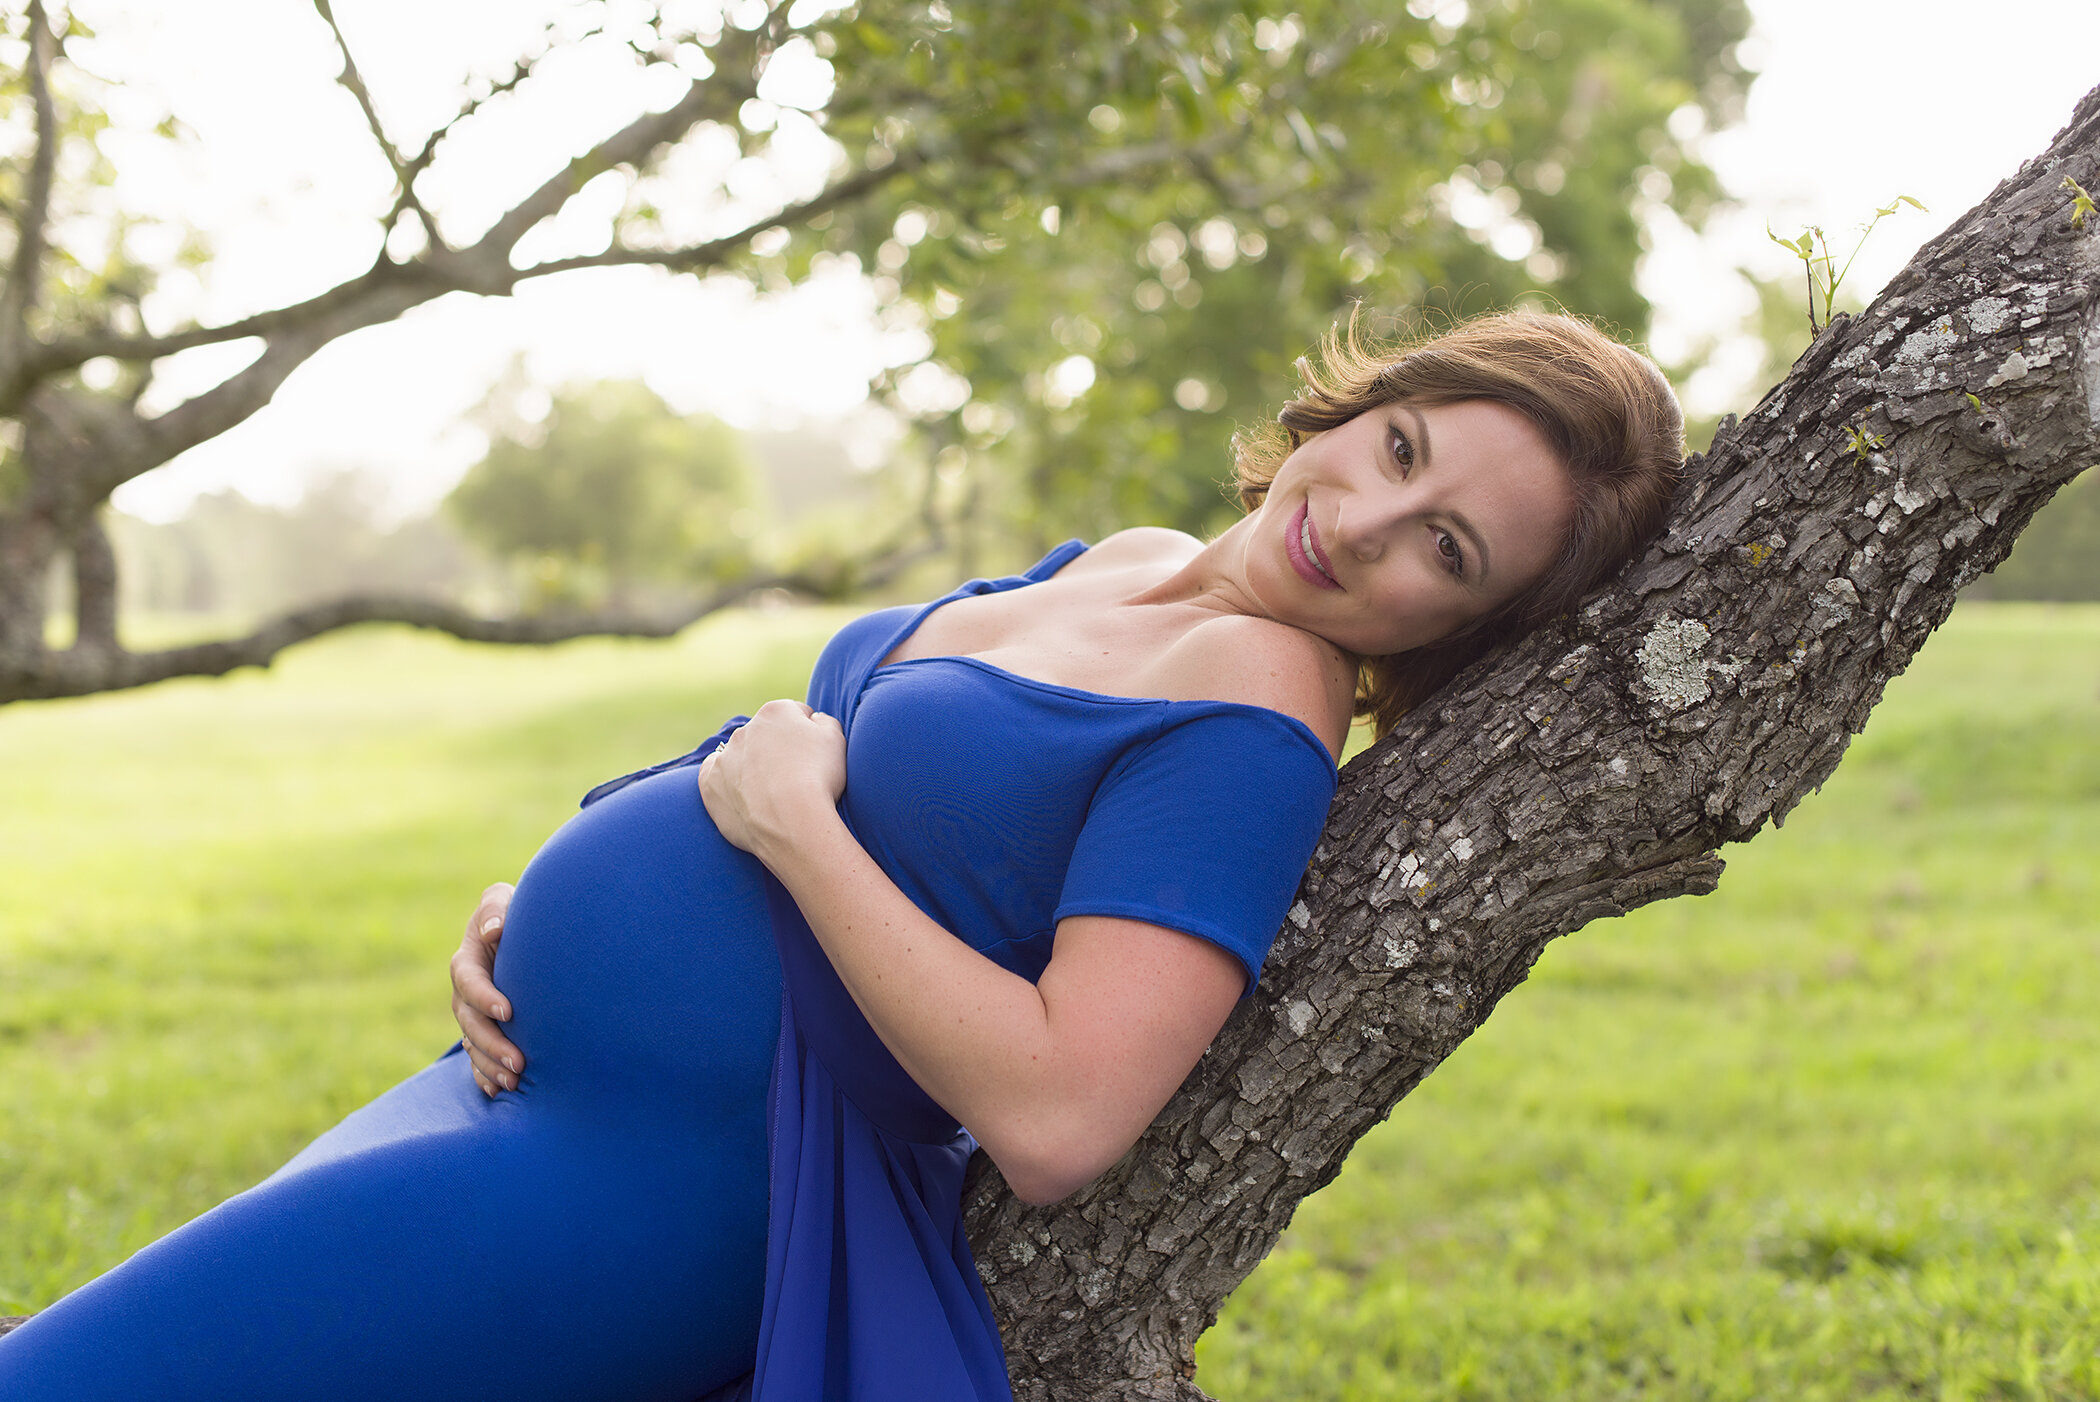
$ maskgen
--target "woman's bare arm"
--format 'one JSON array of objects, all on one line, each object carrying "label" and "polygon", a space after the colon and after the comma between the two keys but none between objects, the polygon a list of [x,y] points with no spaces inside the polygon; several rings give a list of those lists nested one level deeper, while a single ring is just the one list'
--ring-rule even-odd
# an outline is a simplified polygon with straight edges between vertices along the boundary
[{"label": "woman's bare arm", "polygon": [[1231,955],[1207,941],[1140,921],[1098,915],[1062,921],[1050,965],[1036,984],[999,967],[934,922],[906,897],[856,841],[835,810],[844,779],[843,742],[835,722],[793,702],[774,702],[700,768],[701,793],[724,837],[760,857],[789,890],[868,1022],[915,1080],[978,1138],[1022,1199],[1047,1203],[1074,1191],[1115,1161],[1147,1126],[1209,1045],[1244,988],[1245,972]]}]

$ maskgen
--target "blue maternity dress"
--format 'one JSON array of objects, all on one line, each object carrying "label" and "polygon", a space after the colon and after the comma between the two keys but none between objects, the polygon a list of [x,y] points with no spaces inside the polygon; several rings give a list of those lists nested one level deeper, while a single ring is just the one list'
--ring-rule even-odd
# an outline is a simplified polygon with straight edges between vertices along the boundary
[{"label": "blue maternity dress", "polygon": [[[457,1048],[327,1132],[265,1182],[203,1215],[0,1338],[0,1397],[10,1402],[293,1398],[686,1402],[705,1395],[794,1402],[1000,1402],[1010,1396],[998,1336],[963,1234],[958,1201],[971,1138],[904,1073],[855,1008],[790,899],[756,860],[726,844],[707,818],[690,771],[741,719],[684,757],[597,788],[520,876],[495,974],[517,1013],[507,1030],[529,1059],[518,1091],[483,1100]],[[1219,943],[1255,976],[1319,833],[1336,779],[1328,752],[1300,722],[1255,706],[1103,696],[1021,677],[969,657],[880,662],[942,602],[1045,580],[1087,547],[1073,540],[1018,577],[971,581],[933,604],[872,612],[841,630],[818,659],[808,700],[846,728],[848,780],[842,809],[856,837],[909,897],[944,927],[1010,971],[1039,976],[1062,918],[1093,913],[1145,920]]]}]

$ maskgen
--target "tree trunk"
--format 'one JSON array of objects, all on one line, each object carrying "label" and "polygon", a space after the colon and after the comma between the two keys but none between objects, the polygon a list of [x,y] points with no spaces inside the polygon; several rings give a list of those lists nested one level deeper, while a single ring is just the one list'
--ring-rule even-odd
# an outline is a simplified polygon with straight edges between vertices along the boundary
[{"label": "tree trunk", "polygon": [[1960,587],[2002,560],[2032,513],[2100,453],[2100,216],[2078,217],[2068,180],[2100,189],[2100,89],[2050,148],[1922,252],[1863,315],[1827,327],[1784,383],[1689,466],[1665,537],[1585,608],[1475,666],[1347,769],[1326,832],[1261,984],[1140,1144],[1098,1183],[1054,1209],[1021,1205],[987,1165],[970,1188],[969,1232],[1004,1330],[1016,1392],[1023,1402],[1196,1398],[1191,1350],[1223,1299],[1270,1249],[1304,1196],[1332,1179],[1352,1144],[1479,1025],[1555,937],[1658,898],[1713,889],[1721,843],[1746,840],[1826,779],[1884,689],[1949,611]]},{"label": "tree trunk", "polygon": [[108,654],[118,649],[118,571],[114,548],[99,512],[89,516],[75,531],[70,547],[73,567],[75,627],[74,650]]},{"label": "tree trunk", "polygon": [[50,520],[38,511],[0,511],[0,690],[15,673],[29,671],[42,663],[51,568],[60,551],[60,537]]}]

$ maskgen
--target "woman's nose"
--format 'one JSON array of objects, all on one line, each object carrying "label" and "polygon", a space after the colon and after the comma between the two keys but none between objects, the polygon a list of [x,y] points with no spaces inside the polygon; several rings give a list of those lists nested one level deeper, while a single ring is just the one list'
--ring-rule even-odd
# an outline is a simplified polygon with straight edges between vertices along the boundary
[{"label": "woman's nose", "polygon": [[1391,491],[1380,493],[1355,492],[1339,502],[1334,529],[1338,546],[1364,562],[1375,561],[1389,545],[1408,510],[1404,492]]}]

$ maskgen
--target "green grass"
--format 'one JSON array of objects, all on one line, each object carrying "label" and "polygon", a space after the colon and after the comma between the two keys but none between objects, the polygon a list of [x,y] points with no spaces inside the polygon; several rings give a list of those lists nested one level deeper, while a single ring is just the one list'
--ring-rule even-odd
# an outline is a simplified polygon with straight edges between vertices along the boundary
[{"label": "green grass", "polygon": [[[2100,606],[1964,605],[1897,684],[1836,777],[1780,830],[1735,851],[1718,895],[1656,907],[1559,942],[1484,1029],[1369,1138],[1234,1299],[1200,1351],[1202,1385],[1223,1399],[2100,1398]],[[719,618],[672,645],[584,643],[544,652],[473,648],[399,631],[364,630],[294,651],[274,673],[0,711],[0,1313],[32,1310],[273,1167],[305,1141],[450,1042],[444,961],[481,884],[513,874],[591,782],[684,749],[730,712],[800,688],[815,647],[841,614]]]}]

